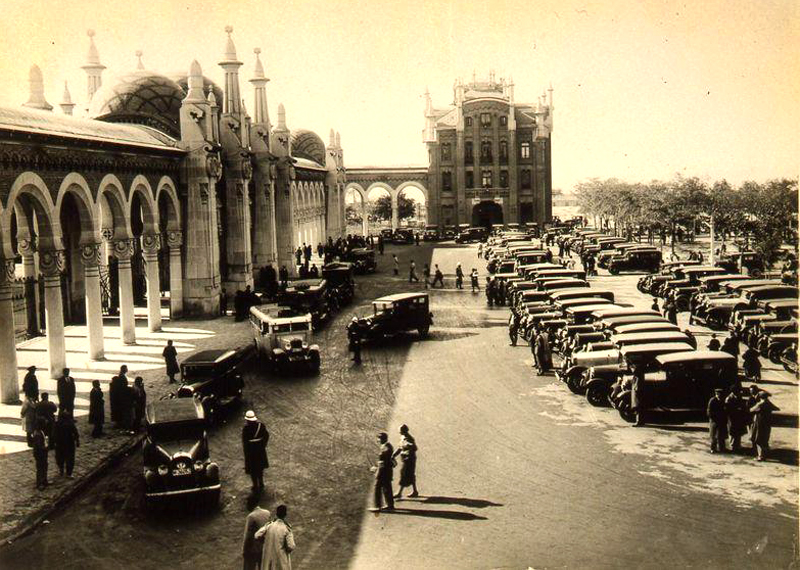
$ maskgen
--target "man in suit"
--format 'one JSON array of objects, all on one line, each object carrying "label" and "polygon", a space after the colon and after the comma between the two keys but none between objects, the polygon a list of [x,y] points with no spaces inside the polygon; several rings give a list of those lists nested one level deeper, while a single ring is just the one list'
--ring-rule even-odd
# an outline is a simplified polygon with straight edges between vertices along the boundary
[{"label": "man in suit", "polygon": [[74,409],[74,404],[76,389],[74,380],[70,375],[70,369],[64,367],[62,377],[57,380],[57,395],[59,399],[59,410],[66,410],[72,413]]},{"label": "man in suit", "polygon": [[257,570],[261,567],[263,546],[263,542],[255,538],[256,532],[269,523],[271,515],[269,511],[260,507],[255,496],[250,496],[247,501],[248,507],[251,511],[246,518],[242,548],[243,562],[243,570]]},{"label": "man in suit", "polygon": [[374,496],[374,508],[369,510],[376,512],[380,511],[382,507],[382,495],[385,500],[387,505],[385,510],[390,511],[394,511],[394,503],[392,486],[393,472],[393,447],[388,441],[388,435],[384,432],[380,432],[377,437],[380,448],[378,462],[377,466],[373,467],[375,473]]},{"label": "man in suit", "polygon": [[252,482],[252,490],[256,492],[264,489],[263,474],[263,470],[269,467],[267,452],[267,446],[269,438],[269,433],[264,424],[260,422],[253,411],[249,409],[245,416],[246,423],[242,430],[242,440],[245,468],[246,473],[250,475]]}]

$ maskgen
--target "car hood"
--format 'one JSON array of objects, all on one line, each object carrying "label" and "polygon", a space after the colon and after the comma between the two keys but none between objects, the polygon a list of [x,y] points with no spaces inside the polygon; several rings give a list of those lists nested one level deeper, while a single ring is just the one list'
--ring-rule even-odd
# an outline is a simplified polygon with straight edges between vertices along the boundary
[{"label": "car hood", "polygon": [[619,350],[615,349],[610,349],[608,350],[604,350],[575,353],[572,360],[575,365],[588,366],[595,364],[617,362],[619,358]]},{"label": "car hood", "polygon": [[156,443],[156,448],[164,457],[164,459],[169,460],[173,458],[177,455],[186,455],[193,459],[196,457],[202,442],[194,439],[187,440],[167,441]]}]

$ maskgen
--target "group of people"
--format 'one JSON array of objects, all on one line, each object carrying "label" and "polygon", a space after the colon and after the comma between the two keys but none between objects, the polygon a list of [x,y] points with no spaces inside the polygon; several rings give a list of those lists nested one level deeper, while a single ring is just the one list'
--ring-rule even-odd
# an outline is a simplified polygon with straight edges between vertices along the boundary
[{"label": "group of people", "polygon": [[[416,481],[416,468],[418,448],[415,439],[410,433],[408,426],[404,424],[399,427],[400,441],[396,449],[391,444],[385,432],[380,432],[377,436],[379,451],[377,464],[371,468],[375,474],[374,495],[374,506],[369,510],[376,512],[383,510],[391,512],[395,508],[394,501],[401,498],[404,490],[410,486],[411,492],[408,496],[414,498],[419,496]],[[399,487],[397,493],[393,492],[392,484],[398,455],[400,459],[400,468]],[[385,508],[383,504],[385,500]]]},{"label": "group of people", "polygon": [[737,453],[741,451],[741,439],[749,430],[753,453],[758,461],[764,461],[767,457],[772,424],[772,414],[780,409],[769,400],[770,394],[756,386],[752,385],[746,397],[741,396],[739,387],[734,385],[727,397],[724,390],[717,388],[708,403],[707,412],[709,420],[710,453],[728,452],[726,443],[729,437],[732,452]]}]

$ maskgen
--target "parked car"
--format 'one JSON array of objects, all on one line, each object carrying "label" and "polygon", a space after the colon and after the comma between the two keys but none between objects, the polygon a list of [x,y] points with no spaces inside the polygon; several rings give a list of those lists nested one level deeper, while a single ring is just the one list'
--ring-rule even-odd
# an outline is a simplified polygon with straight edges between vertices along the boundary
[{"label": "parked car", "polygon": [[247,345],[234,350],[224,349],[204,350],[187,357],[181,364],[181,384],[175,395],[180,398],[191,397],[197,398],[203,406],[206,418],[213,422],[223,408],[240,402],[243,394],[244,382],[241,372],[241,366],[252,354],[252,346]]},{"label": "parked car", "polygon": [[198,398],[175,398],[153,401],[148,404],[146,410],[146,434],[143,444],[143,475],[145,483],[145,499],[148,507],[156,501],[179,496],[206,496],[214,505],[218,502],[221,490],[219,466],[210,460],[206,429],[206,420],[203,406]]},{"label": "parked car", "polygon": [[780,358],[781,363],[786,371],[792,373],[796,376],[798,375],[797,343],[795,343],[784,350]]},{"label": "parked car", "polygon": [[396,229],[391,239],[392,243],[398,245],[404,245],[413,244],[415,241],[415,235],[413,230],[409,229]]},{"label": "parked car", "polygon": [[689,343],[689,337],[684,333],[680,331],[664,331],[652,332],[639,332],[621,333],[615,332],[609,336],[609,340],[616,346],[621,348],[630,345],[641,345],[653,343],[665,343],[674,342]]},{"label": "parked car", "polygon": [[661,252],[657,250],[631,249],[618,256],[612,256],[607,263],[608,270],[613,276],[623,271],[645,271],[654,272],[658,270],[662,259]]},{"label": "parked car", "polygon": [[294,280],[289,282],[287,287],[279,297],[279,304],[292,310],[298,315],[311,314],[314,331],[318,330],[324,321],[328,319],[331,313],[328,296],[326,279],[312,279]]},{"label": "parked car", "polygon": [[440,237],[438,229],[438,226],[434,225],[428,225],[425,230],[423,234],[423,241],[430,242],[435,242],[439,241]]},{"label": "parked car", "polygon": [[468,228],[461,230],[456,238],[456,243],[471,243],[484,241],[488,236],[488,231],[483,227],[468,227]]},{"label": "parked car", "polygon": [[308,313],[301,315],[290,309],[276,305],[263,305],[259,307],[252,307],[250,311],[250,321],[253,328],[254,341],[259,355],[267,362],[274,372],[284,375],[298,371],[310,371],[315,373],[319,371],[321,362],[319,346],[311,342],[312,326],[312,315]]},{"label": "parked car", "polygon": [[362,274],[373,273],[377,270],[377,265],[374,248],[354,248],[344,255],[342,259],[343,261],[352,263],[354,272]]},{"label": "parked car", "polygon": [[748,275],[755,276],[763,274],[764,270],[764,264],[763,259],[757,252],[750,251],[744,252],[735,252],[723,254],[717,261],[716,265],[729,271],[735,273],[747,271]]},{"label": "parked car", "polygon": [[328,305],[334,311],[351,303],[354,296],[355,286],[353,276],[355,265],[347,262],[331,262],[322,267],[322,275],[327,285]]},{"label": "parked car", "polygon": [[357,327],[362,339],[366,341],[371,341],[400,333],[416,330],[421,338],[426,338],[433,321],[433,315],[429,309],[429,298],[427,293],[400,293],[379,298],[373,301],[373,314],[356,320],[348,325],[348,332],[353,327]]}]

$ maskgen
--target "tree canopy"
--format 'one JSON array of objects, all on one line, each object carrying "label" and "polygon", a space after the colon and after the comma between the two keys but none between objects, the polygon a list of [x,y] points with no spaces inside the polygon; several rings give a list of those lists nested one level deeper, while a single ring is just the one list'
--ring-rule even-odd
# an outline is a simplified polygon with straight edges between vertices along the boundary
[{"label": "tree canopy", "polygon": [[[383,195],[371,203],[371,213],[376,219],[391,220],[392,215],[391,198],[387,195]],[[398,215],[400,220],[410,218],[414,216],[416,209],[416,202],[408,198],[402,192],[398,197]]]}]

